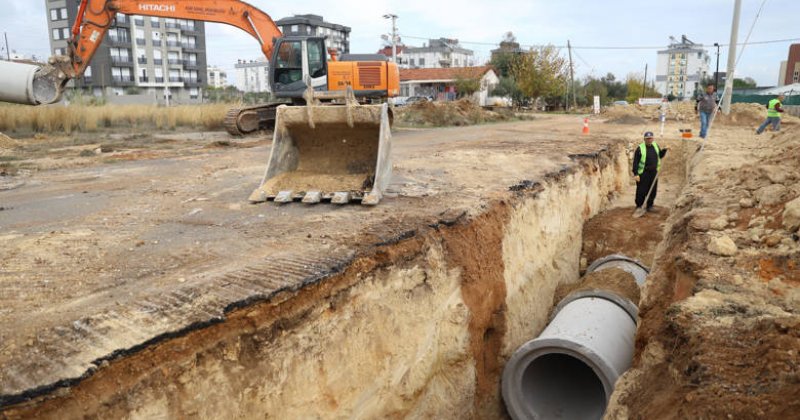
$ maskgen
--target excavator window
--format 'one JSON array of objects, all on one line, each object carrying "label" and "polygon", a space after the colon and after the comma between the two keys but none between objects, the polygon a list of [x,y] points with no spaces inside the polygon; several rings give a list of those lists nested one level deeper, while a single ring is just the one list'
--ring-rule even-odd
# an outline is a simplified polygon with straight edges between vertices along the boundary
[{"label": "excavator window", "polygon": [[284,41],[279,44],[275,62],[275,76],[277,83],[284,84],[288,84],[302,80],[302,41]]},{"label": "excavator window", "polygon": [[307,44],[309,67],[309,71],[312,78],[323,77],[326,73],[326,62],[324,40],[321,39],[317,40],[309,40]]}]

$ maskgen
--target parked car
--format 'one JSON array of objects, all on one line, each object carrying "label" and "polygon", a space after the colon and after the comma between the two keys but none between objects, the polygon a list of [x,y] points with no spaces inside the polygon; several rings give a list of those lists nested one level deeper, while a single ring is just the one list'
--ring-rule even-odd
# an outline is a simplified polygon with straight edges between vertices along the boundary
[{"label": "parked car", "polygon": [[614,100],[613,105],[621,106],[625,106],[629,105],[627,101],[623,100],[618,100],[620,101],[615,101]]},{"label": "parked car", "polygon": [[423,96],[412,96],[405,100],[406,105],[410,105],[421,102],[430,102],[433,100],[429,97]]}]

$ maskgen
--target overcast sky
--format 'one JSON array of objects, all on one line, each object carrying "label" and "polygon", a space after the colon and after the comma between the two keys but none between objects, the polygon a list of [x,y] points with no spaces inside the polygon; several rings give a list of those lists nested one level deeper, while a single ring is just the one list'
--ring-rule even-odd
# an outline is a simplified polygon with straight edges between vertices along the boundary
[{"label": "overcast sky", "polygon": [[[479,63],[488,59],[491,44],[498,43],[505,32],[512,31],[523,45],[551,44],[561,46],[570,40],[575,49],[576,74],[581,77],[588,75],[602,76],[610,71],[623,80],[628,73],[644,73],[645,64],[649,64],[649,78],[654,72],[657,50],[667,47],[670,35],[679,38],[683,34],[695,42],[707,45],[710,55],[712,71],[716,60],[714,43],[729,44],[734,0],[681,0],[659,1],[627,0],[507,0],[503,1],[441,0],[436,2],[416,0],[391,0],[285,1],[251,0],[250,3],[270,14],[275,20],[295,14],[312,13],[322,15],[327,21],[351,27],[351,53],[375,53],[382,45],[381,35],[390,32],[390,22],[381,17],[387,13],[397,14],[400,34],[406,44],[420,46],[426,38],[458,38],[464,47],[474,50]],[[767,0],[758,20],[756,14],[764,0],[743,0],[739,38],[743,42],[755,21],[750,42],[756,42],[800,38],[800,0]],[[46,0],[4,0],[4,12],[0,17],[0,30],[7,32],[10,48],[24,54],[48,55]],[[235,60],[260,58],[257,42],[236,28],[210,23],[206,29],[209,64],[227,68],[232,76]],[[746,46],[737,70],[736,77],[752,77],[762,86],[771,86],[777,83],[780,62],[787,59],[789,42],[781,42]],[[727,47],[722,47],[719,68],[724,71],[727,61]],[[581,47],[653,47],[646,49],[587,49]]]}]

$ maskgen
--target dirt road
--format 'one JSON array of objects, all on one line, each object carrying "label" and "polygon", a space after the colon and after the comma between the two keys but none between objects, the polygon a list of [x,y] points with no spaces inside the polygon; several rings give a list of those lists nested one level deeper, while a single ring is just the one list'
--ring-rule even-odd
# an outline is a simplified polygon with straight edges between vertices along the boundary
[{"label": "dirt road", "polygon": [[[226,146],[224,135],[176,136],[130,151],[120,142],[111,154],[92,157],[75,147],[57,156],[36,157],[27,164],[68,168],[40,171],[28,177],[13,177],[18,187],[0,191],[0,355],[0,403],[12,403],[62,381],[63,385],[90,373],[97,364],[183,330],[219,321],[227,310],[314,282],[344,267],[353,257],[377,244],[391,242],[420,227],[448,221],[479,212],[483,205],[524,181],[533,181],[570,163],[570,155],[592,153],[615,141],[635,141],[641,127],[593,127],[592,136],[580,137],[580,118],[552,115],[532,121],[462,128],[397,131],[393,146],[394,174],[387,198],[378,207],[247,204],[245,199],[262,175],[269,151],[267,143],[253,140]],[[137,143],[148,143],[148,138],[137,137]]]}]

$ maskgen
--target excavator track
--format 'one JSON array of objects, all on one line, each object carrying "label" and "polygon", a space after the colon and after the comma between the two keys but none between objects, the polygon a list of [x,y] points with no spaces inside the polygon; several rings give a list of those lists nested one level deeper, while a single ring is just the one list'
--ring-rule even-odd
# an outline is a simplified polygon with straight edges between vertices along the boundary
[{"label": "excavator track", "polygon": [[249,107],[228,109],[224,121],[224,126],[227,132],[232,136],[239,137],[262,130],[270,131],[274,129],[275,123],[275,113],[278,106],[286,104],[285,102],[275,102],[273,103],[263,104]]}]

